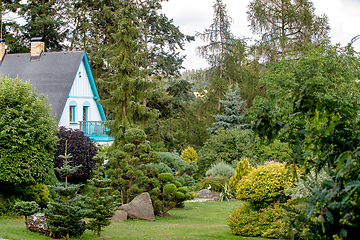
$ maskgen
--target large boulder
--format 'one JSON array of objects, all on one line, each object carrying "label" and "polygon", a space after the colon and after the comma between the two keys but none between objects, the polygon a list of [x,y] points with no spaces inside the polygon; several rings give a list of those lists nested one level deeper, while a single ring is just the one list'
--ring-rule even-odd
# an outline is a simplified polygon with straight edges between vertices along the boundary
[{"label": "large boulder", "polygon": [[151,221],[155,221],[155,217],[151,199],[149,193],[146,192],[139,195],[132,200],[129,204],[125,204],[119,207],[119,210],[123,210],[127,212],[129,218],[136,219]]},{"label": "large boulder", "polygon": [[127,220],[128,215],[126,211],[122,210],[116,210],[114,214],[110,220],[111,222],[115,222],[120,221]]},{"label": "large boulder", "polygon": [[44,213],[36,213],[28,217],[27,222],[27,227],[30,231],[34,232],[38,232],[47,236],[51,235],[50,234],[50,230],[47,224],[48,221]]},{"label": "large boulder", "polygon": [[213,193],[208,189],[203,189],[198,192],[198,197],[201,198],[211,198],[213,197]]}]

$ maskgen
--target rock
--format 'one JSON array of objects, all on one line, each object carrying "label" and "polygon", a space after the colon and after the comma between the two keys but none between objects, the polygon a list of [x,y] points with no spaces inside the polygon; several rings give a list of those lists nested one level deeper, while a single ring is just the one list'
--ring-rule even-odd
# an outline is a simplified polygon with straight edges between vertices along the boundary
[{"label": "rock", "polygon": [[125,204],[119,207],[119,210],[123,210],[127,212],[129,218],[136,219],[151,221],[155,221],[155,217],[151,199],[149,193],[146,192],[139,195],[132,200],[129,204]]},{"label": "rock", "polygon": [[34,232],[38,232],[47,236],[51,235],[50,234],[50,230],[47,225],[47,221],[48,221],[44,213],[36,213],[28,217],[27,222],[27,227],[30,231]]},{"label": "rock", "polygon": [[122,210],[116,210],[114,214],[110,220],[111,222],[115,222],[120,221],[127,220],[128,215],[126,211]]},{"label": "rock", "polygon": [[201,198],[211,198],[213,197],[213,193],[208,189],[203,189],[198,192],[198,197]]}]

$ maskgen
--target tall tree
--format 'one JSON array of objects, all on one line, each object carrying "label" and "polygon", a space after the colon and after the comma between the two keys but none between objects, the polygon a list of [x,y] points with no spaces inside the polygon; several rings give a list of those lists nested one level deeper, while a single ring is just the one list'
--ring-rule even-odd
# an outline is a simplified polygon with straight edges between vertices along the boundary
[{"label": "tall tree", "polygon": [[141,38],[146,54],[147,62],[146,67],[152,70],[149,74],[155,74],[168,76],[173,75],[180,75],[179,71],[182,67],[181,65],[185,57],[180,55],[178,50],[183,50],[185,42],[193,40],[193,37],[187,36],[180,32],[179,28],[175,26],[172,19],[168,19],[164,14],[159,13],[162,7],[161,3],[168,0],[136,0],[138,11],[138,18],[141,23]]},{"label": "tall tree", "polygon": [[101,102],[106,106],[114,110],[109,116],[110,121],[108,123],[112,134],[115,138],[114,147],[123,140],[125,129],[134,124],[138,124],[143,123],[150,118],[157,114],[142,104],[145,97],[146,90],[151,83],[143,80],[146,73],[143,69],[144,63],[144,52],[141,52],[142,47],[139,43],[140,38],[139,23],[136,13],[137,9],[134,1],[123,1],[116,15],[117,28],[115,33],[110,36],[113,38],[114,43],[106,48],[104,52],[106,59],[109,75],[107,78],[101,81],[109,92],[109,97]]},{"label": "tall tree", "polygon": [[65,6],[65,0],[28,0],[21,4],[17,13],[22,16],[26,21],[25,25],[22,28],[25,43],[28,43],[31,38],[36,37],[41,37],[45,44],[45,48],[49,51],[57,51],[62,50],[63,47],[62,44],[65,39],[67,32],[66,25],[67,27],[67,21],[64,17]]},{"label": "tall tree", "polygon": [[258,41],[257,46],[258,52],[268,60],[275,61],[279,55],[283,55],[292,50],[296,50],[310,43],[318,43],[322,40],[328,40],[328,35],[329,29],[328,20],[326,15],[316,16],[313,4],[310,0],[253,0],[248,7],[248,18],[253,33],[261,35],[261,40]]},{"label": "tall tree", "polygon": [[216,92],[218,97],[218,110],[220,111],[221,104],[220,103],[223,89],[227,85],[223,78],[224,77],[225,59],[226,54],[229,52],[232,45],[233,36],[230,30],[232,20],[227,13],[226,5],[220,0],[216,0],[213,6],[214,12],[213,24],[212,22],[209,29],[205,29],[204,33],[197,33],[196,36],[200,37],[204,43],[208,43],[205,45],[197,48],[197,53],[202,57],[206,59],[211,67],[215,74],[212,78],[212,82],[213,88]]}]

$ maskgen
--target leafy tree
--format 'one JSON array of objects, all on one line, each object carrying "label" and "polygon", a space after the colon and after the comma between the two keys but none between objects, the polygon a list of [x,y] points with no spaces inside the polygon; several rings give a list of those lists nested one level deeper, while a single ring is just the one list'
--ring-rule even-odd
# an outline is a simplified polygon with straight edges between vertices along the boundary
[{"label": "leafy tree", "polygon": [[[55,135],[60,139],[55,147],[54,156],[54,167],[58,168],[63,165],[63,159],[59,155],[65,151],[65,147],[67,147],[67,152],[72,155],[70,166],[76,166],[81,165],[74,174],[69,177],[69,181],[73,183],[84,182],[91,177],[91,173],[94,168],[96,164],[94,157],[97,154],[98,148],[92,140],[89,137],[85,136],[83,132],[77,129],[71,129],[61,126],[59,128],[59,132]],[[56,175],[59,176],[59,172],[55,171]]]},{"label": "leafy tree", "polygon": [[19,79],[11,79],[7,77],[0,77],[0,173],[0,181],[2,185],[9,184],[31,184],[45,181],[53,168],[53,154],[54,146],[57,140],[55,133],[57,131],[55,121],[50,118],[50,107],[46,106],[46,100],[44,96],[39,96],[28,82],[23,82]]},{"label": "leafy tree", "polygon": [[69,159],[72,157],[67,152],[66,146],[65,149],[65,154],[60,156],[64,159],[63,167],[55,169],[59,172],[60,177],[66,181],[64,183],[60,183],[55,186],[51,186],[53,190],[57,193],[57,197],[54,202],[49,202],[47,208],[45,212],[48,219],[48,225],[51,232],[51,236],[59,238],[64,237],[68,238],[71,237],[80,237],[85,230],[85,223],[81,219],[84,217],[85,211],[83,210],[84,206],[80,199],[81,197],[77,194],[81,186],[78,184],[68,184],[67,180],[69,176],[75,172],[80,167],[78,166],[74,167],[69,165]]},{"label": "leafy tree", "polygon": [[97,233],[97,237],[100,237],[100,234],[104,227],[105,227],[111,224],[109,218],[111,218],[118,207],[118,203],[115,202],[115,196],[111,194],[111,189],[110,185],[111,181],[109,178],[105,178],[105,175],[103,171],[103,167],[98,167],[94,172],[93,176],[88,182],[87,186],[88,190],[88,193],[85,197],[85,205],[87,209],[86,217],[90,218],[87,228],[91,229]]},{"label": "leafy tree", "polygon": [[202,40],[208,44],[197,48],[198,54],[206,59],[211,67],[216,70],[216,74],[213,76],[212,83],[212,89],[215,90],[218,96],[218,111],[220,111],[221,103],[220,105],[222,91],[226,85],[226,82],[224,82],[225,56],[230,50],[232,43],[233,37],[230,31],[230,28],[232,20],[227,13],[226,6],[221,0],[215,0],[213,7],[214,11],[214,16],[213,23],[211,24],[209,29],[205,29],[204,33],[197,33],[196,36],[199,36]]},{"label": "leafy tree", "polygon": [[355,203],[359,198],[359,173],[358,140],[359,134],[358,123],[359,103],[359,87],[356,80],[360,78],[358,55],[349,47],[341,48],[337,46],[326,46],[324,47],[310,50],[294,57],[287,57],[272,66],[270,71],[263,75],[263,82],[269,89],[269,98],[258,102],[253,109],[257,115],[254,120],[254,126],[260,134],[271,139],[283,134],[293,146],[294,152],[291,164],[303,166],[307,174],[313,170],[317,175],[324,168],[329,175],[329,180],[324,181],[321,187],[313,190],[312,195],[306,202],[306,211],[304,215],[298,215],[294,222],[300,234],[307,227],[306,237],[317,239],[329,239],[335,237],[339,239],[356,239],[359,225],[359,206]]},{"label": "leafy tree", "polygon": [[279,55],[284,55],[290,51],[296,49],[301,50],[303,46],[312,43],[318,43],[322,40],[329,40],[328,36],[329,28],[327,15],[317,16],[312,1],[308,0],[280,0],[254,0],[250,2],[247,13],[251,28],[254,34],[261,34],[261,40],[256,44],[261,55],[272,61],[275,61]]},{"label": "leafy tree", "polygon": [[214,127],[209,129],[212,134],[216,134],[219,128],[221,127],[225,129],[232,129],[236,127],[245,127],[244,120],[246,113],[245,106],[246,102],[242,100],[239,91],[238,85],[236,85],[234,92],[229,86],[229,91],[225,95],[226,100],[222,100],[221,103],[224,108],[224,114],[220,114],[214,116],[217,122],[213,123]]}]

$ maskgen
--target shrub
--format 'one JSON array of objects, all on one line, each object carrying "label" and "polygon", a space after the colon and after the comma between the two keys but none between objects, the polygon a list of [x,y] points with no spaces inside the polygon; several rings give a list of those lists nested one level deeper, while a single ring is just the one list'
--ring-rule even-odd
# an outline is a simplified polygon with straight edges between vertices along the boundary
[{"label": "shrub", "polygon": [[242,159],[246,157],[251,161],[256,162],[257,157],[255,152],[256,148],[257,141],[254,134],[251,130],[244,130],[238,127],[234,129],[219,130],[218,135],[214,135],[205,143],[203,147],[199,152],[199,156],[198,167],[199,167],[198,174],[200,176],[204,176],[207,170],[210,169],[211,165],[217,162],[221,161],[234,166]]},{"label": "shrub", "polygon": [[[89,137],[85,136],[83,132],[77,129],[75,130],[66,128],[61,126],[57,135],[59,139],[58,143],[55,148],[56,148],[55,152],[54,165],[55,168],[60,168],[63,163],[63,159],[59,158],[59,155],[64,154],[66,141],[67,143],[67,152],[72,155],[70,166],[77,166],[81,165],[75,173],[69,178],[69,182],[76,183],[80,182],[84,182],[91,177],[91,172],[94,167],[96,163],[93,157],[97,154],[98,150],[97,146],[91,140]],[[58,178],[59,176],[56,170],[55,172]]]},{"label": "shrub", "polygon": [[15,205],[15,211],[20,215],[26,216],[25,217],[25,223],[27,226],[27,220],[28,216],[29,216],[35,213],[39,210],[39,205],[34,201],[29,202],[23,201],[19,202],[18,201]]},{"label": "shrub", "polygon": [[191,187],[195,185],[196,185],[195,179],[191,176],[189,176],[189,175],[185,173],[180,176],[175,176],[175,180],[181,183],[182,186],[187,186]]},{"label": "shrub", "polygon": [[283,202],[289,198],[285,194],[285,188],[290,187],[294,185],[294,179],[289,175],[288,177],[288,170],[286,169],[284,164],[274,163],[276,164],[268,164],[264,166],[259,166],[254,170],[249,173],[240,180],[237,186],[237,198],[240,200],[246,201],[252,204],[256,208],[260,208],[267,207],[268,205],[278,201]]},{"label": "shrub", "polygon": [[50,197],[50,192],[48,188],[45,184],[40,183],[33,185],[29,186],[28,190],[28,194],[31,200],[35,201],[41,208],[45,208],[49,202],[53,201]]},{"label": "shrub", "polygon": [[44,181],[53,167],[53,152],[57,139],[55,135],[57,130],[55,121],[50,116],[50,107],[46,106],[46,100],[44,96],[39,96],[36,91],[32,88],[29,82],[23,82],[19,79],[12,79],[5,77],[0,77],[0,173],[0,186],[6,183],[15,184],[31,184]]},{"label": "shrub", "polygon": [[205,189],[209,187],[210,184],[211,186],[211,190],[217,192],[221,192],[225,183],[228,182],[228,178],[222,177],[203,177],[197,182],[196,187],[197,190]]},{"label": "shrub", "polygon": [[249,163],[247,159],[247,158],[244,159],[239,161],[238,165],[237,163],[236,171],[234,175],[235,176],[230,177],[229,185],[231,193],[232,192],[236,192],[237,186],[237,185],[242,178],[254,169]]},{"label": "shrub", "polygon": [[246,202],[246,204],[236,208],[232,211],[227,219],[227,224],[229,225],[232,234],[239,235],[247,237],[260,237],[278,239],[284,238],[288,238],[287,227],[284,218],[284,209],[278,204],[271,205],[265,208],[258,210],[254,210],[250,204]]},{"label": "shrub", "polygon": [[218,162],[214,164],[213,164],[209,170],[207,171],[206,172],[205,176],[216,177],[224,177],[229,178],[235,174],[235,169],[230,165],[224,162]]},{"label": "shrub", "polygon": [[190,146],[186,148],[185,148],[183,152],[181,153],[181,157],[183,161],[187,162],[198,161],[198,155],[194,148]]},{"label": "shrub", "polygon": [[165,164],[172,169],[172,171],[176,172],[180,172],[185,170],[186,166],[186,164],[182,159],[182,158],[172,153],[168,152],[160,152],[158,153],[161,159],[161,162]]}]

